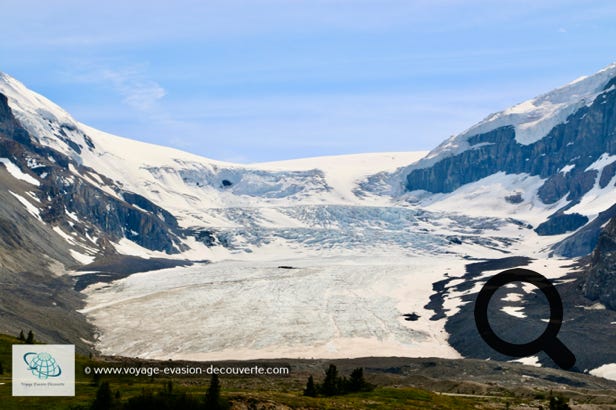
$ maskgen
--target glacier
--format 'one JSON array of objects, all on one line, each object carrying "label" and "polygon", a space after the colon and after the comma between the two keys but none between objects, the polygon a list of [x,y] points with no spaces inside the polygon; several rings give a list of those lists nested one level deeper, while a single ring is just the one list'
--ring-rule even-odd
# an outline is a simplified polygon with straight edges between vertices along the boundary
[{"label": "glacier", "polygon": [[[570,273],[571,259],[554,257],[551,247],[569,235],[540,236],[532,229],[568,203],[564,198],[549,205],[538,199],[537,191],[546,180],[535,175],[498,172],[448,193],[404,192],[404,173],[467,148],[464,141],[472,134],[513,123],[520,144],[530,143],[577,108],[588,103],[616,71],[615,66],[490,117],[431,152],[376,153],[302,159],[254,164],[233,164],[111,135],[78,122],[61,108],[5,74],[0,74],[0,93],[6,95],[17,120],[42,144],[71,158],[64,184],[82,180],[120,201],[129,202],[126,195],[139,195],[162,208],[153,211],[130,202],[131,209],[164,219],[172,214],[183,233],[173,253],[148,249],[135,243],[136,231],[127,230],[124,237],[111,244],[119,254],[209,262],[191,266],[139,273],[108,283],[87,286],[84,313],[98,329],[96,346],[103,354],[162,359],[246,359],[283,357],[434,356],[455,358],[461,355],[449,345],[444,322],[461,308],[463,297],[478,291],[481,281],[463,291],[450,291],[444,295],[445,317],[434,321],[428,303],[434,284],[445,279],[462,282],[467,262],[509,256],[533,257],[530,267],[554,279]],[[96,245],[105,232],[80,236],[73,228],[81,217],[64,208],[67,223],[52,230],[64,240],[77,266],[98,257]],[[616,200],[612,182],[602,188],[597,183],[573,209],[593,219]],[[36,188],[39,180],[19,169],[9,158],[0,158],[0,163],[12,176]],[[14,196],[34,218],[41,212],[38,203],[14,192]],[[591,166],[599,170],[612,163],[612,157],[602,156]],[[514,299],[505,314],[519,315]],[[407,314],[417,314],[417,320],[404,320]],[[39,167],[34,161],[27,162],[31,171]],[[68,273],[77,276],[85,273],[74,269]],[[486,271],[480,279],[485,279],[495,272]]]}]

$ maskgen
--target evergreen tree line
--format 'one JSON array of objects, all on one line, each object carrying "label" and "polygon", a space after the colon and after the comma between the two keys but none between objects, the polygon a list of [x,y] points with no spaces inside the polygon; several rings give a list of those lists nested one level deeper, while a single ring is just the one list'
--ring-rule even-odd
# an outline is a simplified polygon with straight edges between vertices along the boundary
[{"label": "evergreen tree line", "polygon": [[198,410],[228,410],[230,405],[220,394],[221,385],[218,376],[214,374],[211,380],[210,385],[204,397],[193,396],[181,391],[174,391],[174,387],[171,381],[167,382],[161,390],[155,393],[148,391],[144,391],[138,396],[133,397],[125,402],[121,402],[121,395],[119,391],[113,393],[108,381],[101,383],[94,401],[90,407],[90,410],[170,410],[175,409]]},{"label": "evergreen tree line", "polygon": [[[24,334],[23,330],[21,330],[19,336],[18,334],[18,339],[23,342],[27,344],[34,344],[34,335],[31,329],[28,333],[27,338]],[[0,375],[4,374],[3,362],[0,362]]]},{"label": "evergreen tree line", "polygon": [[325,378],[321,384],[315,383],[312,375],[309,376],[304,393],[305,396],[316,397],[320,395],[327,396],[341,395],[355,392],[370,391],[376,387],[370,384],[365,381],[363,373],[363,368],[357,368],[352,371],[349,378],[339,376],[335,365],[330,364],[325,374]]},{"label": "evergreen tree line", "polygon": [[27,338],[24,334],[23,330],[21,330],[18,337],[19,340],[27,344],[34,344],[34,335],[32,331],[33,330],[29,330],[27,336]]}]

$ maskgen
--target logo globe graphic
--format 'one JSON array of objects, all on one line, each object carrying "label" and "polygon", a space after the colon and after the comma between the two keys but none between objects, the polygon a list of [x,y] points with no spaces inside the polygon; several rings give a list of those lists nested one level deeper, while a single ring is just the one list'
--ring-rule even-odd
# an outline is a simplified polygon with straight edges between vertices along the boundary
[{"label": "logo globe graphic", "polygon": [[61,373],[61,369],[52,355],[46,352],[34,353],[36,352],[28,352],[23,357],[24,360],[32,374],[41,379],[47,379],[50,377],[59,377]]}]

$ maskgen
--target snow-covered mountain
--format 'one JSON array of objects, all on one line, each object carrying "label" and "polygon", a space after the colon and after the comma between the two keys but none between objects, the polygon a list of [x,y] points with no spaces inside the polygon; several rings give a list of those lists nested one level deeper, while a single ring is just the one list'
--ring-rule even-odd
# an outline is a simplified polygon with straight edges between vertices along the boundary
[{"label": "snow-covered mountain", "polygon": [[[396,199],[373,195],[358,184],[373,173],[391,171],[414,162],[426,153],[386,153],[312,159],[246,166],[211,160],[176,150],[122,138],[101,132],[78,122],[56,105],[26,88],[16,80],[4,75],[0,84],[0,92],[7,96],[11,112],[36,145],[62,157],[64,195],[61,212],[68,223],[56,223],[60,235],[71,235],[73,222],[83,224],[87,234],[71,240],[72,253],[81,263],[94,259],[101,248],[100,239],[104,237],[104,251],[134,254],[217,260],[274,247],[280,258],[287,251],[302,254],[307,251],[321,252],[334,248],[337,256],[340,251],[394,246],[410,251],[425,250],[447,244],[451,234],[467,235],[482,226],[492,230],[509,222],[455,215],[451,217],[465,220],[458,228],[440,230],[440,212],[433,213],[396,203]],[[24,153],[8,155],[4,163],[32,179],[32,186],[46,188],[50,178],[45,161],[60,162],[50,156],[39,158]],[[112,201],[111,210],[101,210],[93,216],[90,203],[80,205],[75,197],[95,196],[97,191]],[[45,201],[54,197],[36,194],[42,205],[29,204],[35,214],[44,214]],[[76,184],[92,194],[71,192]],[[477,236],[477,242],[499,241]]]},{"label": "snow-covered mountain", "polygon": [[[616,64],[595,74],[489,117],[428,153],[382,153],[306,159],[247,165],[227,163],[107,134],[81,123],[59,107],[6,74],[0,74],[0,223],[0,257],[7,275],[25,290],[21,299],[28,307],[17,321],[0,323],[7,332],[32,325],[51,340],[58,338],[40,317],[54,317],[54,324],[64,321],[79,308],[100,331],[97,347],[106,353],[160,357],[258,357],[308,354],[314,356],[368,355],[381,354],[456,357],[460,354],[449,345],[445,322],[460,312],[467,296],[477,291],[488,272],[463,287],[465,267],[469,260],[522,256],[535,259],[530,266],[555,279],[569,272],[570,257],[587,255],[596,244],[601,228],[614,215],[616,164]],[[33,298],[22,273],[42,267],[56,280],[68,271],[84,292],[68,291],[75,302],[65,306],[46,298],[49,307],[41,310],[41,297]],[[105,279],[104,265],[120,255],[132,255],[151,261],[163,259],[196,265]],[[88,338],[85,332],[58,331],[65,339]],[[504,312],[520,314],[514,296]],[[438,291],[443,300],[437,303],[430,298]],[[76,271],[82,265],[100,273]],[[54,282],[46,287],[67,288]],[[86,294],[85,307],[78,299]],[[190,327],[193,338],[184,337]]]},{"label": "snow-covered mountain", "polygon": [[557,235],[575,232],[584,225],[589,227],[581,233],[557,244],[554,249],[557,254],[572,257],[588,254],[596,244],[600,228],[615,212],[606,212],[616,201],[614,186],[616,171],[616,63],[593,75],[580,78],[563,87],[490,116],[467,130],[445,141],[421,160],[396,172],[398,193],[404,192],[407,198],[431,209],[452,209],[452,205],[467,202],[481,215],[510,215],[532,223],[538,235]]}]

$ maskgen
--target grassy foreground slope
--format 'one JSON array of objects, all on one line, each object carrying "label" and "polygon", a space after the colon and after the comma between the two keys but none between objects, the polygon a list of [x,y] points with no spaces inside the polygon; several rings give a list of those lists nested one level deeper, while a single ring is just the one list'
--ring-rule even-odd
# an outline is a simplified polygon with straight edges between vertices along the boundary
[{"label": "grassy foreground slope", "polygon": [[[493,362],[484,367],[485,361],[393,358],[367,358],[329,361],[323,360],[283,360],[263,362],[218,362],[213,365],[235,367],[258,364],[265,366],[286,365],[290,366],[290,376],[221,376],[221,395],[233,409],[458,409],[548,408],[550,394],[565,395],[575,409],[575,403],[584,403],[584,409],[603,409],[616,408],[616,384],[584,375],[578,376],[550,369],[536,369],[514,364]],[[0,361],[4,370],[0,377],[0,409],[90,409],[101,385],[108,381],[112,396],[112,408],[123,408],[132,399],[149,395],[167,394],[174,397],[184,396],[199,403],[203,402],[211,380],[209,375],[152,376],[144,375],[109,375],[94,377],[92,372],[88,375],[84,369],[132,367],[136,368],[169,367],[181,368],[190,366],[207,368],[211,363],[146,361],[137,359],[104,357],[91,359],[79,354],[76,359],[76,397],[11,397],[11,344],[23,343],[10,336],[0,335]],[[305,397],[303,391],[308,376],[312,374],[317,382],[322,381],[325,369],[330,362],[336,363],[342,375],[348,375],[351,368],[364,367],[367,381],[377,386],[373,391],[330,397]],[[487,369],[493,369],[495,373],[491,375]],[[499,381],[497,374],[504,375]]]}]

